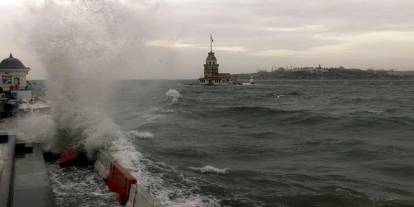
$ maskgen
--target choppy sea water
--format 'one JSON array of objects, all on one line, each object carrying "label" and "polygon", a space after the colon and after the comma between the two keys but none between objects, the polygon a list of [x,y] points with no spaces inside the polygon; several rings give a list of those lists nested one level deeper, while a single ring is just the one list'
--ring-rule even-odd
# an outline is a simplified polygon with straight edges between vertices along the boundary
[{"label": "choppy sea water", "polygon": [[117,201],[116,194],[110,192],[102,179],[94,170],[92,166],[86,167],[77,167],[61,168],[56,164],[48,163],[47,167],[50,181],[57,206],[62,207],[112,207],[116,207],[120,206]]},{"label": "choppy sea water", "polygon": [[152,180],[161,183],[152,189],[154,195],[162,194],[170,200],[195,199],[193,206],[289,206],[293,207],[332,206],[414,206],[414,81],[264,81],[251,86],[201,86],[191,81],[132,81],[116,81],[113,92],[111,116],[145,158],[141,161]]}]

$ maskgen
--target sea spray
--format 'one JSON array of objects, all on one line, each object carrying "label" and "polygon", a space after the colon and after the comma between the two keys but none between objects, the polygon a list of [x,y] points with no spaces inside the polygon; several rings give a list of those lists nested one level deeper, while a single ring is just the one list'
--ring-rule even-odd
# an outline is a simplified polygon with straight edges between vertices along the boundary
[{"label": "sea spray", "polygon": [[177,90],[173,89],[169,89],[166,93],[167,98],[171,99],[171,103],[176,103],[181,96],[181,95]]},{"label": "sea spray", "polygon": [[56,132],[56,125],[51,115],[35,113],[30,113],[22,118],[10,118],[6,119],[6,121],[1,123],[0,128],[6,131],[10,134],[16,135],[19,139],[19,141],[30,143],[43,143],[43,147],[47,150],[51,150],[52,146],[51,144],[55,138]]},{"label": "sea spray", "polygon": [[[74,147],[87,151],[90,156],[98,149],[108,147],[111,142],[122,134],[120,130],[107,115],[106,111],[110,109],[111,86],[114,70],[122,66],[127,70],[129,65],[119,63],[124,59],[118,57],[124,53],[129,54],[130,47],[125,45],[136,45],[135,51],[139,51],[140,41],[133,41],[132,34],[124,32],[128,24],[120,23],[125,17],[129,24],[139,25],[139,22],[132,22],[136,19],[127,7],[114,1],[78,1],[68,2],[64,4],[60,1],[47,1],[41,8],[32,11],[34,24],[33,30],[27,38],[30,46],[37,53],[47,72],[47,97],[51,102],[52,106],[51,115],[56,127],[56,137],[53,141],[52,146],[53,151],[57,152],[69,147]],[[140,34],[135,33],[136,37]]]},{"label": "sea spray", "polygon": [[17,122],[17,128],[16,133],[20,139],[26,142],[31,142],[50,143],[55,135],[56,129],[55,123],[50,115],[35,114],[31,114],[23,119]]},{"label": "sea spray", "polygon": [[[111,152],[115,159],[134,174],[140,184],[144,185],[157,200],[168,206],[217,206],[216,201],[207,198],[188,189],[166,183],[161,176],[152,174],[146,167],[154,163],[136,150],[132,139],[126,136],[107,114],[111,108],[112,84],[114,78],[119,78],[118,74],[136,74],[143,69],[135,67],[145,65],[146,53],[142,52],[143,40],[142,36],[145,27],[142,23],[147,17],[146,13],[137,13],[121,2],[108,0],[60,1],[49,0],[39,8],[33,9],[32,28],[26,38],[31,50],[35,52],[47,73],[47,99],[51,101],[52,108],[49,119],[53,138],[49,141],[43,140],[49,143],[53,152],[58,152],[66,148],[71,147],[86,151],[91,158],[98,149],[105,149]],[[180,96],[177,90],[172,90],[166,94],[175,103]],[[140,9],[145,8],[145,1],[134,1]],[[125,73],[116,73],[121,70]]]}]

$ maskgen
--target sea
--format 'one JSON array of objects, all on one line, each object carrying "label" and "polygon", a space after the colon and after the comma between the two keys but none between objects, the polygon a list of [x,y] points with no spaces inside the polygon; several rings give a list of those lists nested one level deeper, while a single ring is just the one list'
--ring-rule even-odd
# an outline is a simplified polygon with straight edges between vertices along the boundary
[{"label": "sea", "polygon": [[[137,151],[136,175],[139,182],[145,185],[148,191],[166,206],[248,207],[414,207],[414,81],[290,80],[258,81],[253,85],[201,86],[191,80],[123,80],[114,82],[110,93],[112,109],[108,111],[108,116],[122,131],[132,147]],[[111,195],[100,182],[92,168],[62,170],[49,163],[52,182],[61,206],[116,206],[111,200]],[[80,195],[85,195],[93,191],[92,196],[79,203]],[[75,195],[72,186],[79,186]],[[76,201],[67,205],[69,199]]]},{"label": "sea", "polygon": [[168,190],[166,196],[171,200],[195,200],[190,206],[268,207],[275,206],[298,207],[331,207],[414,206],[414,81],[310,81],[296,80],[258,81],[253,85],[203,86],[188,80],[168,80],[162,81],[140,80],[128,80],[115,83],[113,97],[114,110],[111,114],[112,119],[125,131],[137,150],[148,160],[144,163],[149,175],[162,184],[152,191]]}]

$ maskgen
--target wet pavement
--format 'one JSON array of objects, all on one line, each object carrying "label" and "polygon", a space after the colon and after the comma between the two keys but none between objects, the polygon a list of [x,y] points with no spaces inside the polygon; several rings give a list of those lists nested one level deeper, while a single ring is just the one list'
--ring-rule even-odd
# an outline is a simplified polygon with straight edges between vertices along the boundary
[{"label": "wet pavement", "polygon": [[55,203],[54,199],[50,185],[47,171],[46,167],[41,150],[39,145],[33,145],[33,153],[28,153],[21,156],[16,156],[15,160],[13,196],[13,206],[16,207],[38,206],[47,207],[54,207]]}]

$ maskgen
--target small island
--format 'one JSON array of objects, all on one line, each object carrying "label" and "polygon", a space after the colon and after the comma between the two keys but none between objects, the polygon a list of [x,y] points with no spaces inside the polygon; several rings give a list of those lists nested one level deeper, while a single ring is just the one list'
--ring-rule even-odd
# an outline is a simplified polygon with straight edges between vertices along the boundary
[{"label": "small island", "polygon": [[325,68],[320,66],[314,67],[302,67],[288,68],[280,67],[276,69],[274,68],[270,71],[264,70],[260,70],[256,73],[236,74],[232,75],[241,80],[248,79],[253,76],[258,80],[273,80],[277,79],[298,80],[414,80],[414,71],[401,71],[390,69],[392,70],[377,70],[371,69],[363,70],[363,69],[339,67],[333,67]]}]

